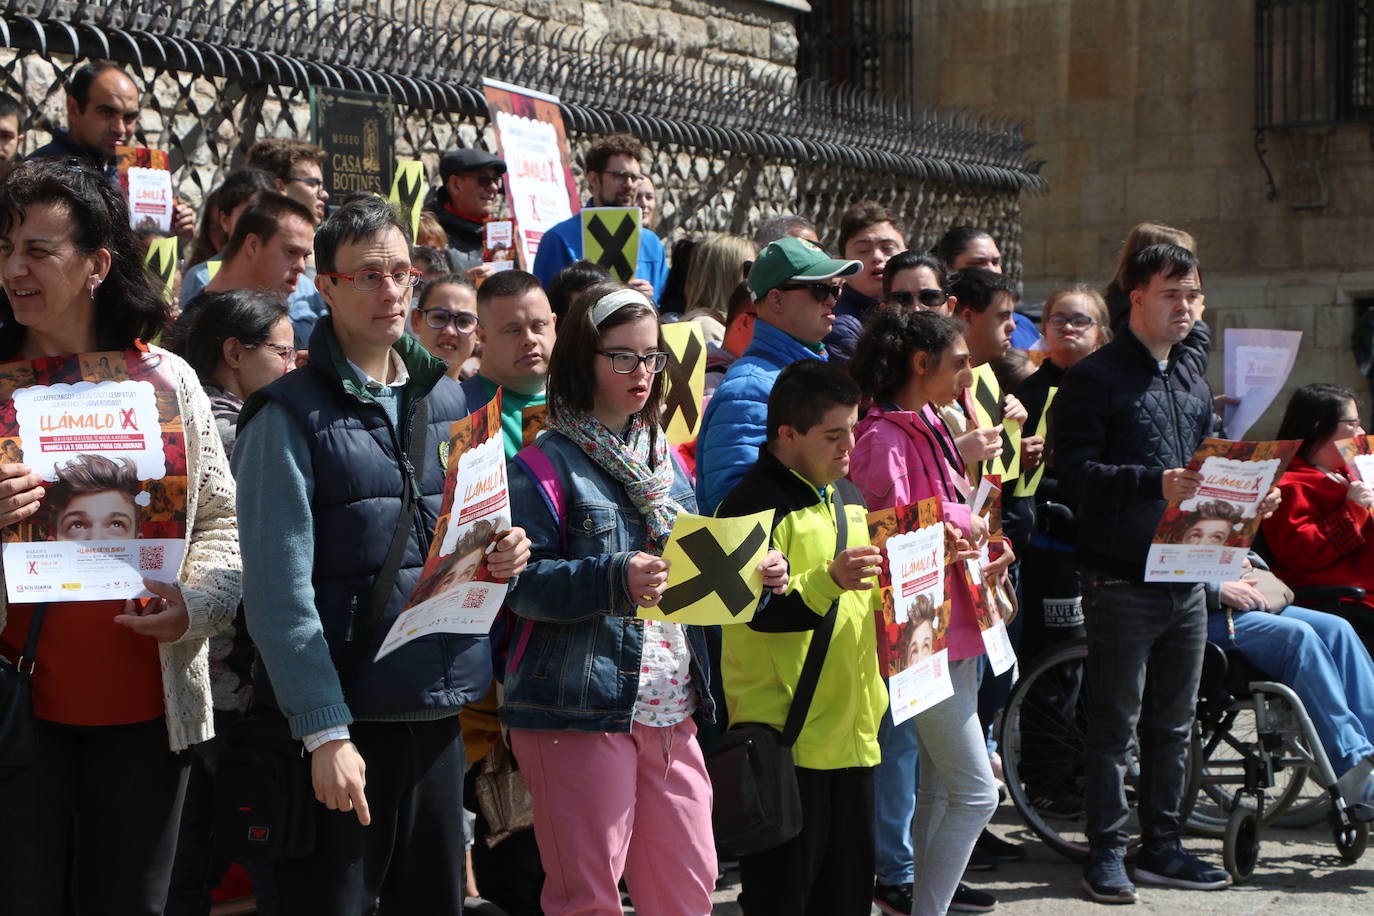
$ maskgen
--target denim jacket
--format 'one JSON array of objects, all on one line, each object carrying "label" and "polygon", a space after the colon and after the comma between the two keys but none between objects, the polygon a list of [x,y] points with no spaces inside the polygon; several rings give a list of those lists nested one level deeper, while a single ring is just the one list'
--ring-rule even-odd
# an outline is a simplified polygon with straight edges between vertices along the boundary
[{"label": "denim jacket", "polygon": [[[531,541],[530,564],[507,595],[507,606],[522,619],[514,640],[526,646],[506,672],[500,718],[507,727],[598,732],[630,732],[639,682],[644,626],[626,589],[627,562],[646,542],[643,521],[624,488],[568,438],[550,431],[537,440],[560,478],[567,514],[567,544],[536,483],[518,463],[510,466],[509,485],[513,523],[524,527]],[[701,627],[683,626],[691,657],[691,677],[701,721],[714,721],[705,638]],[[690,482],[676,465],[672,498],[686,511],[695,513],[696,503]]]}]

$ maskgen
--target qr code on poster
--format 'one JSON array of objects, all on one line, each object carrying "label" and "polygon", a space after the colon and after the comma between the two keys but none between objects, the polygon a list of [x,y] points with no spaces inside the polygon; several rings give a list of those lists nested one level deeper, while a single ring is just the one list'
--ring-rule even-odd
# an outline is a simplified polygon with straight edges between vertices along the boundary
[{"label": "qr code on poster", "polygon": [[139,567],[140,571],[161,570],[165,562],[165,546],[147,546],[139,545]]},{"label": "qr code on poster", "polygon": [[462,602],[462,608],[466,610],[471,609],[478,609],[484,606],[489,589],[478,587],[474,587],[469,589]]}]

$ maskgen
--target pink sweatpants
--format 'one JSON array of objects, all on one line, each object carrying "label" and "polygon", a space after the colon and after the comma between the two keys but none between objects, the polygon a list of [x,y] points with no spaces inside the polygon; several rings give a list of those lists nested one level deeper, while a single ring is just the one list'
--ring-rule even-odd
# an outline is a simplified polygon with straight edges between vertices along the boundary
[{"label": "pink sweatpants", "polygon": [[646,916],[705,916],[711,912],[717,864],[711,822],[712,791],[691,718],[672,727],[656,728],[634,723],[630,734],[510,729],[511,743],[532,797],[535,832],[546,877],[540,904],[546,916],[619,916],[623,911],[617,884],[623,872],[637,912]]}]

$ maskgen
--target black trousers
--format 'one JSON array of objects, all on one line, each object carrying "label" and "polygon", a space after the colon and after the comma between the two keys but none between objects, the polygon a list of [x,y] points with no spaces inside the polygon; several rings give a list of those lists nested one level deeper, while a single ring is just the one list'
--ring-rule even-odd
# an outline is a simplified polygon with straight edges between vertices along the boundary
[{"label": "black trousers", "polygon": [[30,769],[0,781],[0,912],[38,916],[57,916],[73,912],[79,916],[160,916],[166,899],[190,759],[188,753],[172,754],[163,718],[131,725],[94,727],[62,725],[39,720],[36,724],[37,761]]},{"label": "black trousers", "polygon": [[779,847],[740,858],[741,891],[739,902],[744,916],[867,916],[871,912],[875,865],[874,832],[874,767],[862,767],[828,770],[796,768],[803,813],[803,829],[797,837]]},{"label": "black trousers", "polygon": [[457,715],[427,722],[354,722],[350,734],[366,765],[365,793],[371,814],[371,826],[362,827],[354,811],[340,812],[317,806],[317,844],[311,858],[276,862],[273,872],[277,888],[277,912],[294,916],[363,916],[374,913],[380,900],[382,913],[433,916],[462,916],[465,876],[465,853],[462,791],[466,764]]}]

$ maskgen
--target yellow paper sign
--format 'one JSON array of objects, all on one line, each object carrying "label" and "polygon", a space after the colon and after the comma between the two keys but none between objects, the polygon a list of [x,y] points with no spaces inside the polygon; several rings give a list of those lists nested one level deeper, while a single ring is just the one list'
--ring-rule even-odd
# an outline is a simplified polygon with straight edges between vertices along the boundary
[{"label": "yellow paper sign", "polygon": [[1048,420],[1050,407],[1059,388],[1050,386],[1046,400],[1033,434],[1044,438],[1045,442],[1041,461],[1028,476],[1018,481],[1012,494],[1017,497],[1025,497],[1034,495],[1044,474],[1048,458],[1052,453],[1052,445],[1050,441]]},{"label": "yellow paper sign", "polygon": [[173,236],[154,240],[150,243],[145,260],[145,264],[153,275],[160,280],[165,301],[171,302],[178,261],[178,239]]},{"label": "yellow paper sign", "polygon": [[413,245],[417,236],[426,185],[426,176],[423,162],[416,160],[399,160],[397,164],[390,191],[387,200],[399,209],[403,216],[403,221],[411,227],[409,242]]},{"label": "yellow paper sign", "polygon": [[1020,462],[1021,426],[1020,421],[1004,420],[1002,413],[1002,391],[991,366],[985,363],[973,369],[972,401],[980,428],[992,428],[1002,424],[1002,451],[999,457],[983,462],[982,473],[999,475],[1002,480],[1012,480],[1020,475]]},{"label": "yellow paper sign", "polygon": [[222,261],[217,259],[213,259],[205,261],[207,272],[207,282],[214,279],[222,266]]},{"label": "yellow paper sign", "polygon": [[666,383],[666,401],[661,423],[671,444],[678,445],[694,441],[698,435],[701,419],[701,406],[704,395],[704,378],[707,352],[704,334],[700,324],[694,321],[683,321],[662,325],[662,332],[669,354]]},{"label": "yellow paper sign", "polygon": [[581,210],[583,245],[583,257],[608,269],[618,281],[627,282],[635,277],[640,241],[640,223],[642,212],[638,207],[618,208],[585,208]]},{"label": "yellow paper sign", "polygon": [[663,555],[671,564],[668,575],[668,586],[658,607],[637,609],[640,618],[699,625],[747,623],[752,620],[762,594],[763,580],[758,568],[768,551],[774,511],[770,509],[753,515],[727,518],[706,517],[684,513],[678,515]]}]

